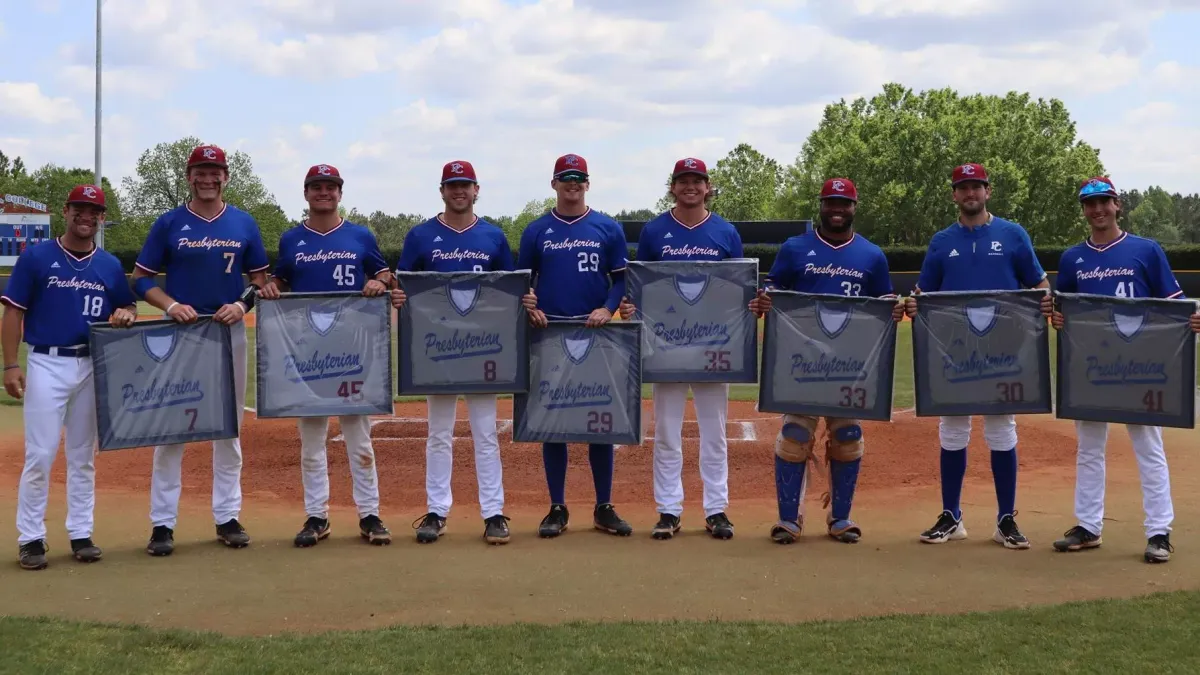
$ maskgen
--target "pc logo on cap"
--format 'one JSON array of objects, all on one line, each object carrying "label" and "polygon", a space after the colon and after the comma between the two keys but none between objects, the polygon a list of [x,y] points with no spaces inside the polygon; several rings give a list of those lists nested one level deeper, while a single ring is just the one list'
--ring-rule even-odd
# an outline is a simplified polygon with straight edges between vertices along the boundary
[{"label": "pc logo on cap", "polygon": [[217,166],[228,169],[225,152],[220,148],[212,145],[202,145],[193,150],[188,160],[187,167],[190,168],[194,166],[207,165]]},{"label": "pc logo on cap", "polygon": [[106,211],[106,196],[102,189],[93,185],[80,185],[71,190],[65,204],[84,204],[91,205]]},{"label": "pc logo on cap", "polygon": [[305,186],[320,181],[327,181],[335,183],[341,187],[344,183],[337,168],[331,165],[325,164],[320,164],[312,167],[308,170],[304,183]]},{"label": "pc logo on cap", "polygon": [[833,178],[825,181],[820,193],[820,199],[839,198],[857,202],[857,192],[856,187],[853,182],[846,178]]},{"label": "pc logo on cap", "polygon": [[1088,199],[1098,197],[1108,197],[1119,199],[1119,195],[1110,179],[1099,175],[1084,182],[1079,191],[1078,196],[1080,203]]},{"label": "pc logo on cap", "polygon": [[588,167],[585,159],[575,154],[567,154],[557,159],[554,166],[554,171],[553,178],[556,179],[572,177],[588,180]]},{"label": "pc logo on cap", "polygon": [[673,180],[681,176],[689,174],[698,175],[707,179],[708,175],[706,164],[702,160],[694,158],[685,158],[676,162],[672,177]]},{"label": "pc logo on cap", "polygon": [[470,162],[458,160],[447,163],[443,169],[441,183],[444,184],[452,182],[477,182],[475,170]]},{"label": "pc logo on cap", "polygon": [[989,184],[989,178],[986,170],[981,164],[975,163],[966,163],[955,168],[952,174],[952,187],[965,182],[973,181],[982,183],[986,185]]}]

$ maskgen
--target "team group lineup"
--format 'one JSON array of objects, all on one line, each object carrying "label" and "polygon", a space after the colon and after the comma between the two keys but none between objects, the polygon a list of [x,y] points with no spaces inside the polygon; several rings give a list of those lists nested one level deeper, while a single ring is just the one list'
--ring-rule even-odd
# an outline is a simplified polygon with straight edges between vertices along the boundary
[{"label": "team group lineup", "polygon": [[[107,320],[116,329],[134,325],[140,298],[180,324],[208,316],[230,328],[239,431],[246,387],[247,343],[244,318],[258,299],[273,300],[284,294],[353,291],[403,307],[407,299],[370,230],[338,216],[344,180],[335,167],[323,164],[311,167],[302,183],[309,219],[282,234],[273,271],[254,218],[223,201],[229,174],[224,151],[209,145],[194,148],[186,167],[191,200],[157,218],[142,248],[130,284],[119,261],[92,241],[106,211],[106,196],[97,185],[73,188],[64,206],[65,234],[29,248],[19,258],[3,296],[4,386],[9,395],[24,401],[25,462],[18,491],[17,523],[20,566],[32,570],[47,567],[46,517],[50,472],[65,428],[67,530],[74,559],[100,561],[103,551],[92,541],[97,433],[96,402],[88,340],[90,323]],[[594,328],[638,313],[626,294],[627,241],[619,223],[587,206],[589,175],[585,159],[569,153],[556,160],[551,180],[557,206],[525,227],[515,259],[503,231],[473,214],[481,188],[469,161],[446,163],[439,188],[446,209],[408,232],[395,272],[475,272],[531,270],[532,285],[522,302],[534,329],[558,319],[575,318]],[[949,188],[959,219],[932,237],[913,296],[895,296],[884,252],[853,229],[858,192],[849,178],[830,178],[822,187],[815,229],[787,240],[747,310],[762,318],[772,308],[771,290],[894,299],[893,321],[915,316],[921,292],[1050,289],[1025,229],[987,211],[991,185],[985,167],[966,163],[953,169]],[[730,539],[727,438],[728,384],[654,383],[653,484],[658,517],[652,537],[668,540],[681,530],[684,497],[681,429],[690,389],[697,416],[705,530],[716,539]],[[1183,293],[1158,242],[1119,230],[1120,198],[1109,178],[1086,180],[1077,192],[1090,237],[1062,254],[1057,291],[1140,298],[1182,298]],[[774,444],[779,519],[768,535],[781,545],[796,542],[804,527],[802,504],[820,438],[829,468],[827,535],[854,544],[864,533],[850,515],[865,442],[860,420],[825,416],[822,436],[819,417],[785,414]],[[706,207],[713,194],[704,161],[689,157],[676,162],[669,185],[675,206],[643,226],[635,259],[645,261],[720,261],[744,257],[738,229]],[[1127,425],[1142,481],[1147,563],[1170,560],[1173,511],[1162,427]],[[491,544],[508,543],[495,395],[465,395],[473,443],[484,539]],[[1101,545],[1107,423],[1077,421],[1076,523],[1052,547],[1074,552]],[[427,513],[414,524],[416,541],[431,544],[444,535],[451,506],[452,445],[458,395],[428,395]],[[945,416],[939,423],[942,512],[919,539],[932,545],[967,538],[960,502],[972,425],[970,416]],[[1031,547],[1016,523],[1017,427],[1014,415],[983,416],[998,506],[993,541],[1011,550]],[[329,418],[298,419],[306,520],[294,540],[296,547],[312,547],[331,534],[326,440]],[[389,544],[393,535],[381,520],[379,490],[367,415],[339,417],[349,456],[371,460],[349,462],[361,537],[372,544]],[[213,441],[212,511],[218,540],[232,549],[247,547],[251,538],[240,522],[242,451],[239,438]],[[171,555],[181,493],[184,444],[154,447],[148,554]],[[587,449],[595,490],[593,527],[614,536],[634,533],[612,504],[614,446],[592,443]],[[558,537],[570,524],[565,488],[569,452],[565,442],[541,444],[550,508],[537,529],[540,537]],[[1064,321],[1048,290],[1041,311],[1058,330]],[[17,362],[21,339],[29,346],[26,367]],[[1200,313],[1193,313],[1189,326],[1200,333]]]}]

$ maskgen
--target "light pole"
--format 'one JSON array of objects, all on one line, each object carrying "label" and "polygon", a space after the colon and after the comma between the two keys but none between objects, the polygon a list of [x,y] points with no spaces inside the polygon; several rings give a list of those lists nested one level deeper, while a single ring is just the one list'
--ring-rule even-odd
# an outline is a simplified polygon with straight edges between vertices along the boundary
[{"label": "light pole", "polygon": [[[97,187],[102,187],[101,156],[101,62],[101,31],[102,25],[101,12],[102,0],[96,0],[95,78],[95,127],[94,132],[95,154],[95,175],[94,182]],[[96,244],[98,248],[103,248],[104,234],[105,229],[103,223],[96,233]]]}]

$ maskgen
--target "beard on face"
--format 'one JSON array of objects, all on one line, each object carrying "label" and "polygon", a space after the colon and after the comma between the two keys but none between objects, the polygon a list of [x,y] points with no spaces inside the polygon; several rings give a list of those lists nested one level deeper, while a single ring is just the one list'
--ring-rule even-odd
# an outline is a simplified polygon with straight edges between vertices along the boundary
[{"label": "beard on face", "polygon": [[987,206],[982,202],[975,202],[969,205],[965,204],[959,207],[961,212],[969,216],[975,216],[983,212]]},{"label": "beard on face", "polygon": [[844,213],[842,222],[839,226],[834,224],[830,215],[822,213],[819,217],[821,228],[826,231],[838,234],[848,231],[853,225],[854,216]]}]

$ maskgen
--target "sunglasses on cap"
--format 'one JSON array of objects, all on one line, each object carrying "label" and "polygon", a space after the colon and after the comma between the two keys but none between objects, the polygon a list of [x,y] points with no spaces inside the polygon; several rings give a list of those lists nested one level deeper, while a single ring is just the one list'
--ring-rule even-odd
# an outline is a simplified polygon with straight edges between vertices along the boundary
[{"label": "sunglasses on cap", "polygon": [[1101,181],[1090,181],[1082,187],[1079,192],[1079,199],[1082,200],[1092,197],[1116,197],[1116,192],[1112,185]]}]

